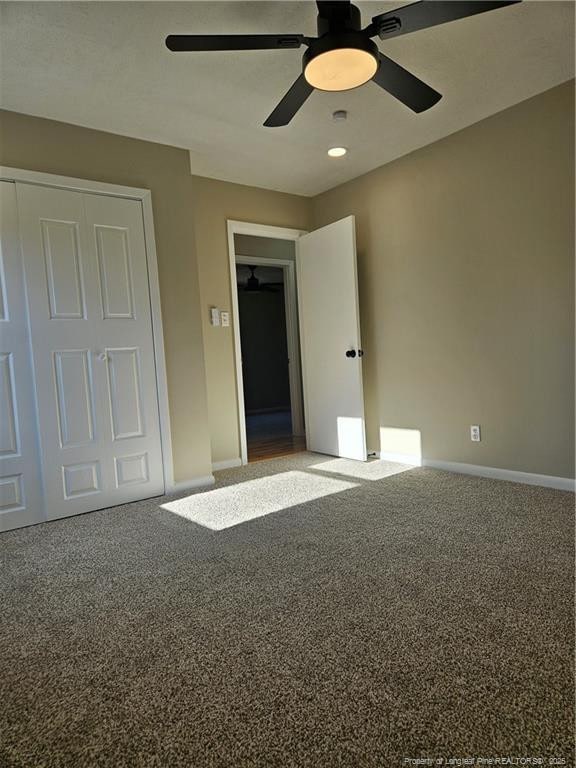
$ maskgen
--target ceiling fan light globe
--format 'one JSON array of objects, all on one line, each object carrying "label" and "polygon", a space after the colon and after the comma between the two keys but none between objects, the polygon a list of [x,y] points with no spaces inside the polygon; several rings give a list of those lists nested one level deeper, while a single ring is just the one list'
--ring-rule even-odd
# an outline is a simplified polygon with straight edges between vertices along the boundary
[{"label": "ceiling fan light globe", "polygon": [[352,89],[360,86],[372,79],[378,69],[378,60],[372,53],[358,48],[336,48],[319,54],[306,63],[304,70],[304,75],[308,83],[316,89],[326,91],[343,91]]}]

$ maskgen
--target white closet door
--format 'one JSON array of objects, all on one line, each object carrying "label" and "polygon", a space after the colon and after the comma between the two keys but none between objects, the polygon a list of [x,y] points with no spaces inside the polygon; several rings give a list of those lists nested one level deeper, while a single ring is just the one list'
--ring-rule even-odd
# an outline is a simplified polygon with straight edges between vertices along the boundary
[{"label": "white closet door", "polygon": [[23,273],[19,243],[15,184],[0,180],[0,532],[44,520],[32,370],[31,364]]},{"label": "white closet door", "polygon": [[164,488],[147,266],[141,205],[138,201],[17,184],[21,236],[30,311],[32,344],[37,385],[47,519],[52,519],[161,494]]}]

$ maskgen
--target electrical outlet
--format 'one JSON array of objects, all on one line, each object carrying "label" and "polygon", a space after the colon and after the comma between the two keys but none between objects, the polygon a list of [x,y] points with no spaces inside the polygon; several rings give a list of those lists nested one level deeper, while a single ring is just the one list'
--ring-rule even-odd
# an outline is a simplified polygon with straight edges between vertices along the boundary
[{"label": "electrical outlet", "polygon": [[481,435],[480,426],[478,425],[471,425],[470,428],[470,437],[471,441],[476,442],[480,442],[481,440]]},{"label": "electrical outlet", "polygon": [[222,327],[229,327],[230,325],[230,319],[229,312],[227,311],[221,311],[220,315],[221,319],[221,323]]}]

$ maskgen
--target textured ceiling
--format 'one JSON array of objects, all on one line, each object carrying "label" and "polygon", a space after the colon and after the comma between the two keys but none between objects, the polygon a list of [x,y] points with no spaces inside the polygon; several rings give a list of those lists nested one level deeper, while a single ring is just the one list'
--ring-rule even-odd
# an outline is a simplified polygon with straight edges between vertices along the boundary
[{"label": "textured ceiling", "polygon": [[[444,98],[428,112],[416,115],[372,83],[344,94],[314,93],[287,128],[266,129],[261,124],[300,71],[301,50],[184,54],[170,54],[162,42],[167,33],[281,32],[315,34],[315,4],[310,2],[1,2],[1,107],[190,149],[192,173],[306,195],[319,193],[574,77],[574,2],[530,1],[379,44],[382,50],[444,94]],[[359,2],[364,20],[405,3]],[[346,158],[335,160],[325,156],[330,145],[346,145],[350,151]],[[335,123],[330,116],[335,109],[349,110],[347,123]]]}]

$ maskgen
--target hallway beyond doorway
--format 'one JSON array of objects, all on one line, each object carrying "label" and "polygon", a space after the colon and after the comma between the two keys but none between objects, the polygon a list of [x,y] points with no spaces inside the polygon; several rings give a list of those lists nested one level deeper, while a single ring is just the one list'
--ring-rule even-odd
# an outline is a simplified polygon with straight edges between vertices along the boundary
[{"label": "hallway beyond doorway", "polygon": [[252,462],[265,459],[284,456],[306,450],[305,436],[293,436],[292,429],[291,414],[289,410],[280,410],[267,413],[247,414],[246,419],[246,424],[248,455],[248,461]]}]

